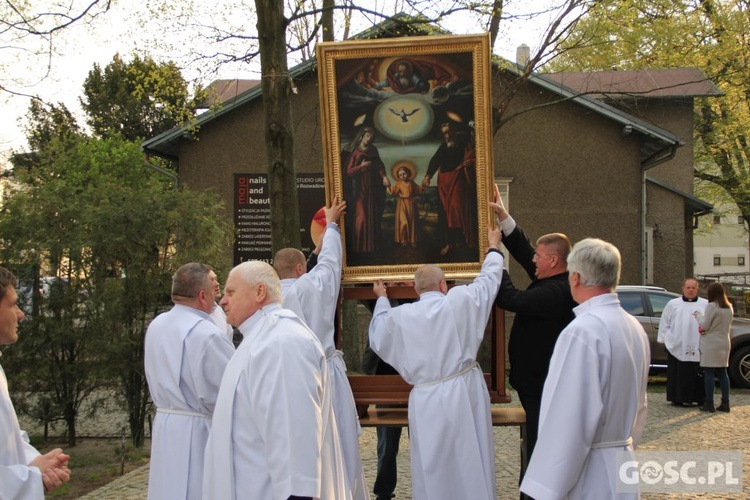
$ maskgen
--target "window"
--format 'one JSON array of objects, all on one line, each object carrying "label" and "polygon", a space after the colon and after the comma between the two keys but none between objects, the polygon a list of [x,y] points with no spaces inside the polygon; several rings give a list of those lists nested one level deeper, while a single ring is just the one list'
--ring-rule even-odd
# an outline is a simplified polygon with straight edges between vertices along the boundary
[{"label": "window", "polygon": [[713,265],[716,266],[721,266],[721,257],[719,256],[714,256],[713,259]]},{"label": "window", "polygon": [[745,257],[743,256],[738,256],[738,263],[737,261],[738,266],[745,266]]},{"label": "window", "polygon": [[743,225],[744,223],[744,219],[742,215],[738,215],[737,218],[737,222],[739,225]]},{"label": "window", "polygon": [[714,215],[713,218],[713,223],[719,225],[717,224],[721,224],[721,217],[718,215]]},{"label": "window", "polygon": [[623,292],[621,291],[617,294],[623,309],[630,314],[634,316],[645,316],[641,295],[641,292]]},{"label": "window", "polygon": [[509,195],[509,191],[511,179],[507,178],[498,178],[494,180],[498,186],[501,198],[506,209],[510,211]]},{"label": "window", "polygon": [[653,317],[661,317],[663,311],[669,301],[676,297],[674,296],[661,293],[647,293],[647,299],[651,306],[653,313]]}]

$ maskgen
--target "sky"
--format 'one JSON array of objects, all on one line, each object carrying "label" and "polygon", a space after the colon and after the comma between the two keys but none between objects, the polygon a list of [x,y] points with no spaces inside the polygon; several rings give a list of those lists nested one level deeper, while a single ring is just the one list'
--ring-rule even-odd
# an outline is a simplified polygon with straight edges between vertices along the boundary
[{"label": "sky", "polygon": [[[4,73],[0,79],[0,84],[22,93],[38,96],[48,102],[63,102],[75,115],[82,116],[79,99],[82,94],[83,82],[95,63],[104,68],[118,52],[127,60],[129,55],[135,52],[149,55],[158,61],[173,60],[183,69],[183,75],[187,80],[206,85],[216,78],[257,78],[257,70],[251,65],[224,67],[216,74],[206,75],[196,64],[191,64],[184,55],[185,40],[196,40],[197,38],[165,22],[144,22],[135,16],[135,9],[143,10],[142,3],[123,1],[114,1],[109,12],[88,23],[77,23],[59,33],[54,40],[55,54],[51,57],[49,74],[45,74],[46,60],[8,50],[8,43],[0,38],[0,70]],[[21,151],[26,149],[23,123],[31,98],[0,92],[0,165],[11,151]],[[542,21],[515,21],[503,25],[493,52],[510,60],[515,60],[516,47],[522,43],[535,47],[546,24]],[[525,9],[540,9],[542,4],[549,4],[550,0],[522,0]],[[215,17],[215,12],[194,10],[191,14],[203,20],[208,16]],[[482,31],[479,26],[472,33]],[[456,27],[457,34],[463,28]],[[224,20],[212,19],[218,23]]]}]

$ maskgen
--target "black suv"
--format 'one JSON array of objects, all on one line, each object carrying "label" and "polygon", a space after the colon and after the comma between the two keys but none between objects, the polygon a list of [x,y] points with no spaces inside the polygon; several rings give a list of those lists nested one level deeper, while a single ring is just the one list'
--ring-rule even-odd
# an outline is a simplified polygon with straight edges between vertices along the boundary
[{"label": "black suv", "polygon": [[[663,288],[651,286],[617,286],[617,293],[623,308],[629,313],[637,318],[648,335],[651,349],[651,367],[656,368],[665,368],[667,356],[665,346],[656,342],[661,315],[667,303],[671,300],[681,296]],[[732,339],[729,368],[729,374],[733,385],[737,387],[750,388],[750,320],[734,317],[731,329]]]}]

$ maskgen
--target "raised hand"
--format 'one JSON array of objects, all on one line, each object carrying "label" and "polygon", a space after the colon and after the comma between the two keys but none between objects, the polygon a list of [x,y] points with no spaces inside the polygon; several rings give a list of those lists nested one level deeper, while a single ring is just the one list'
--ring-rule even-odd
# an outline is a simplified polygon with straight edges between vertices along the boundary
[{"label": "raised hand", "polygon": [[387,297],[386,285],[385,284],[382,279],[379,279],[378,281],[374,283],[373,287],[373,291],[377,297]]},{"label": "raised hand", "polygon": [[325,215],[326,223],[338,222],[341,216],[345,214],[346,202],[344,201],[339,202],[337,196],[334,196],[330,207],[327,206],[324,210]]}]

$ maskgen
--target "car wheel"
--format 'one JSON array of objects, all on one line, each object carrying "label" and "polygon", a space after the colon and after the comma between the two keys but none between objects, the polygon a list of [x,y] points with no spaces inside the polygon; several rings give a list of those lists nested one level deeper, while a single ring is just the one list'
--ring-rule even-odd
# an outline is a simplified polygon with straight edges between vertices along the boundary
[{"label": "car wheel", "polygon": [[750,345],[743,345],[737,349],[731,355],[729,367],[729,372],[731,380],[735,387],[750,388]]}]

